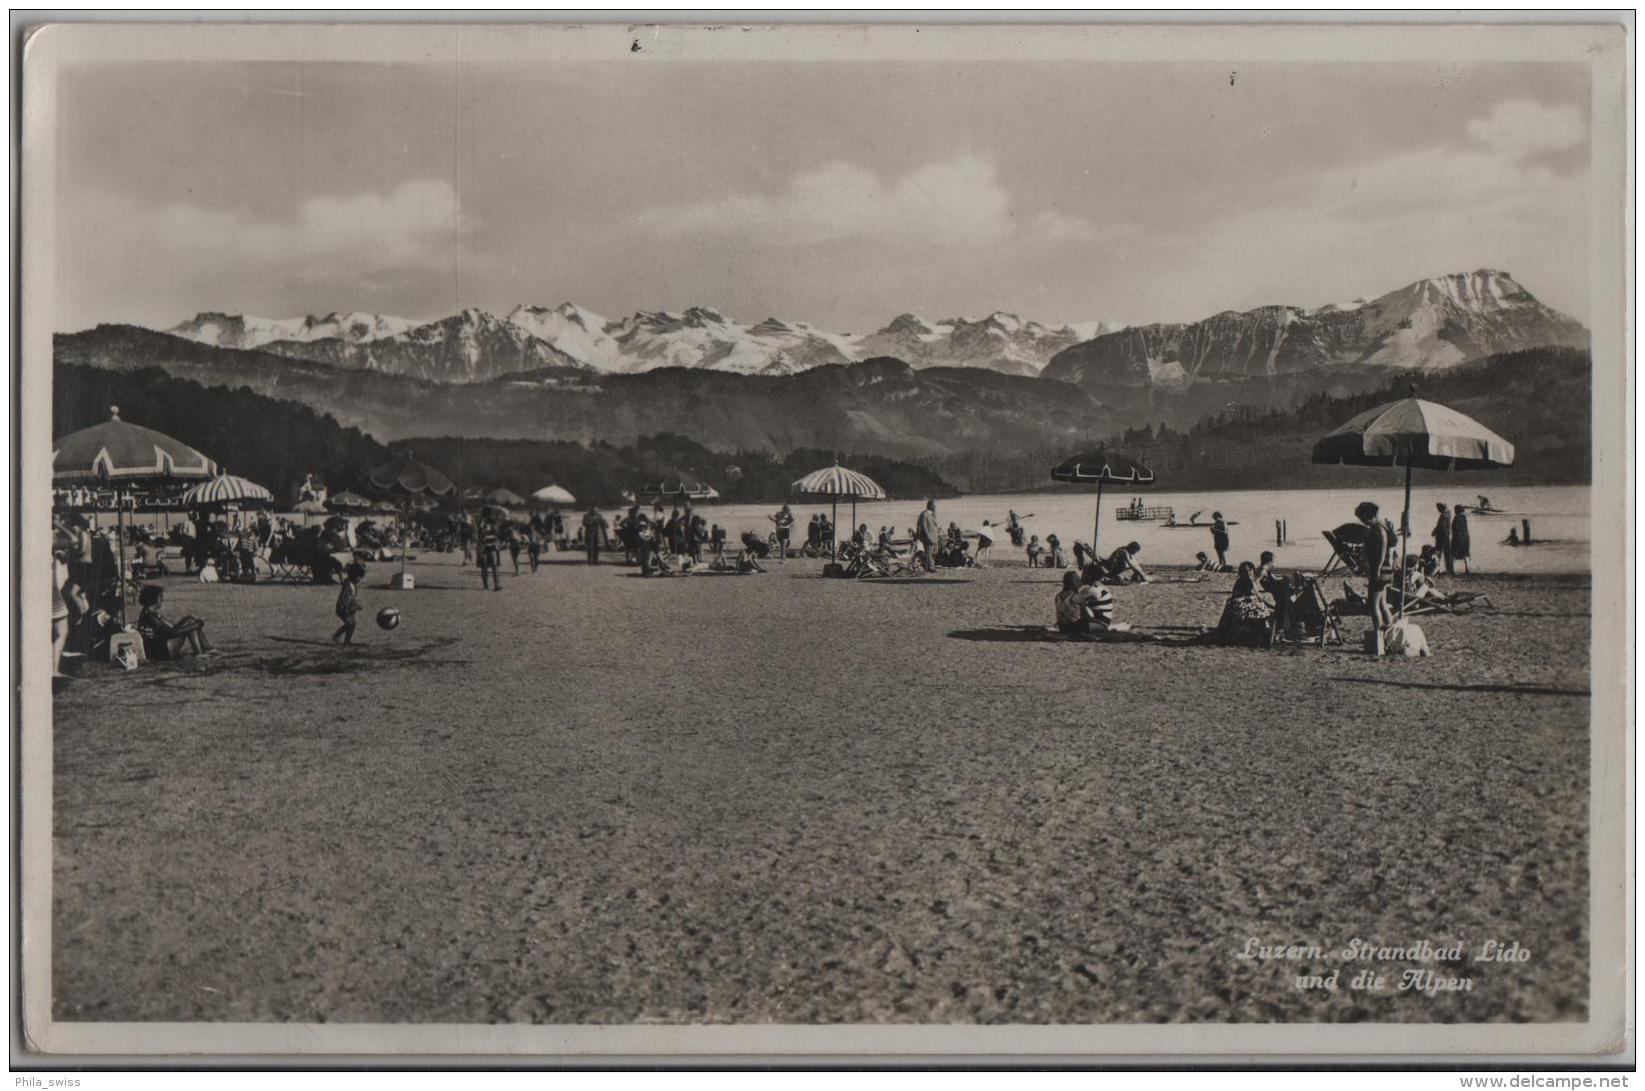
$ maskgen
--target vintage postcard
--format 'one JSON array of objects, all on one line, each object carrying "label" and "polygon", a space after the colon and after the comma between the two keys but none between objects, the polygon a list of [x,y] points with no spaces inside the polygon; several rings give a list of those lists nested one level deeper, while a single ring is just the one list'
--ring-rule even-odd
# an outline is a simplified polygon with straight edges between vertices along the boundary
[{"label": "vintage postcard", "polygon": [[1606,20],[1194,25],[48,24],[24,32],[21,164],[21,926],[24,1047],[39,1057],[585,1061],[599,1058],[1341,1063],[1351,1061],[1632,1062],[1632,17]]}]

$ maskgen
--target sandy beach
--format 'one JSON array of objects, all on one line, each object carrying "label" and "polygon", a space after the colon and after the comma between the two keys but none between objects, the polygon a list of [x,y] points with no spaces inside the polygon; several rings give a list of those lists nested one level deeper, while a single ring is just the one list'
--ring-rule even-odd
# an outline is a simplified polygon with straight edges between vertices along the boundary
[{"label": "sandy beach", "polygon": [[[1345,647],[1274,650],[1070,644],[1045,638],[1058,574],[1017,564],[875,583],[820,579],[821,562],[789,562],[764,575],[647,580],[621,565],[585,567],[568,554],[490,594],[451,554],[419,557],[415,592],[388,591],[389,565],[374,565],[362,594],[368,611],[399,605],[405,624],[390,634],[364,624],[358,648],[332,647],[334,587],[167,582],[169,611],[203,616],[221,656],[123,674],[92,668],[55,700],[54,1013],[58,1019],[538,1022],[1546,1021],[1584,1019],[1588,960],[1589,579],[1562,575],[1460,576],[1446,586],[1489,591],[1499,610],[1420,619],[1436,652],[1431,660],[1376,660],[1359,650],[1365,621],[1350,619]],[[1215,622],[1232,575],[1116,590],[1120,618],[1178,635]],[[1464,963],[1345,963],[1335,953],[1356,938],[1388,945],[1464,943]],[[1469,978],[1465,991],[1398,990],[1405,968]],[[1298,961],[1244,958],[1252,942],[1322,949]],[[1527,961],[1472,962],[1486,940],[1518,943]],[[1350,975],[1367,966],[1389,974],[1385,990],[1349,989]],[[1338,989],[1296,988],[1296,976],[1336,970]]]}]

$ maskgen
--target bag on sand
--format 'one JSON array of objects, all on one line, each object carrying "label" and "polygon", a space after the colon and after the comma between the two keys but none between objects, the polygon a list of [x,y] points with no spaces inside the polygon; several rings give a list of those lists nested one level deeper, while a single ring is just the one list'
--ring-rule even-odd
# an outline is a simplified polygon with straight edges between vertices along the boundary
[{"label": "bag on sand", "polygon": [[219,582],[219,576],[215,566],[209,564],[199,570],[198,577],[198,582],[203,583],[215,583]]},{"label": "bag on sand", "polygon": [[1385,655],[1402,655],[1406,657],[1427,657],[1431,654],[1423,631],[1419,626],[1407,619],[1401,618],[1388,627],[1384,637]]}]

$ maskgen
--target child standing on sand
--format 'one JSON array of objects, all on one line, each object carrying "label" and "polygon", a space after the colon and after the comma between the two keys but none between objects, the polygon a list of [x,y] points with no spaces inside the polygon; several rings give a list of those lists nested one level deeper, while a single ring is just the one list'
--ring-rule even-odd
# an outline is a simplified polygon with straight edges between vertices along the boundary
[{"label": "child standing on sand", "polygon": [[1041,556],[1044,550],[1037,535],[1032,535],[1026,547],[1029,568],[1035,568],[1039,567]]},{"label": "child standing on sand", "polygon": [[332,638],[334,643],[351,644],[356,625],[355,617],[363,608],[358,595],[358,585],[366,573],[365,567],[356,561],[347,567],[336,604],[335,611],[342,623]]}]

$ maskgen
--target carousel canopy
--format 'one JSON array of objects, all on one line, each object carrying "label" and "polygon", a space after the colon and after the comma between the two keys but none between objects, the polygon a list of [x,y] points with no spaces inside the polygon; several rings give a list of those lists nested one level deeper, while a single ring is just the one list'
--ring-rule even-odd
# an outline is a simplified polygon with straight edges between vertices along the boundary
[{"label": "carousel canopy", "polygon": [[273,498],[269,490],[249,480],[229,474],[221,474],[188,490],[183,497],[183,505],[187,507],[201,507],[272,504]]},{"label": "carousel canopy", "polygon": [[160,479],[208,479],[216,474],[216,464],[200,452],[173,438],[153,430],[122,421],[117,406],[111,408],[111,420],[61,437],[54,445],[52,468],[55,482],[96,481],[130,482]]}]

